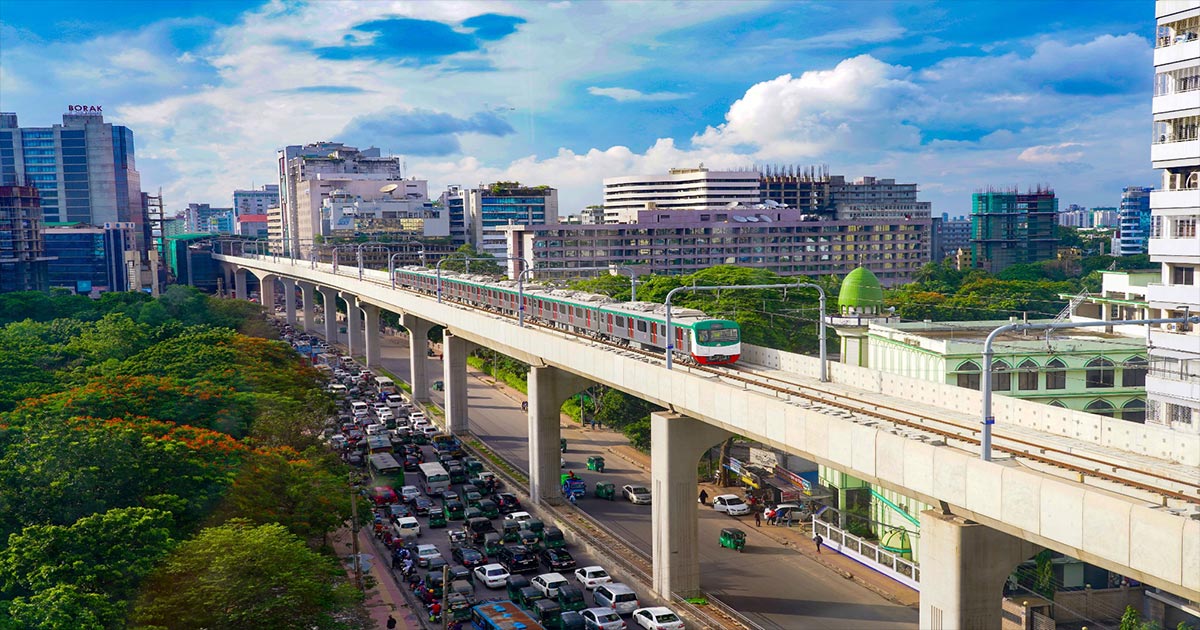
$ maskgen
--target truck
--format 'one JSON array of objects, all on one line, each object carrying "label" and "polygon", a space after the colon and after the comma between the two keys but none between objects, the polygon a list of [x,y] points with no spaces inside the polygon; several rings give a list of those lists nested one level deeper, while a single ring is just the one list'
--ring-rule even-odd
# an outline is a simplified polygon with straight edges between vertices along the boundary
[{"label": "truck", "polygon": [[576,500],[585,497],[587,492],[587,487],[586,482],[579,478],[567,475],[563,475],[561,480],[562,484],[562,492],[565,497],[569,498],[573,496]]}]

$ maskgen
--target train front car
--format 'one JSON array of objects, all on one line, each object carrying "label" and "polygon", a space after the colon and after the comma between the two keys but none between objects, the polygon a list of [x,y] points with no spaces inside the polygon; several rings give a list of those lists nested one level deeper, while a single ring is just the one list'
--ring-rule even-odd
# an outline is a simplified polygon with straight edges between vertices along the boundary
[{"label": "train front car", "polygon": [[735,363],[739,359],[741,352],[741,343],[740,328],[736,321],[717,319],[707,319],[693,323],[691,327],[691,355],[698,363],[706,365],[725,364]]}]

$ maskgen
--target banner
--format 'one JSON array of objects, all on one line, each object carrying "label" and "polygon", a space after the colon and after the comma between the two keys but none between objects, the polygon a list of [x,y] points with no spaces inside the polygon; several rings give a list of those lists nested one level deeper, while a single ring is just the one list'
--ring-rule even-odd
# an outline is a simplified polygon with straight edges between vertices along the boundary
[{"label": "banner", "polygon": [[751,447],[749,450],[749,463],[764,469],[769,472],[774,470],[779,465],[779,459],[775,452],[770,450]]},{"label": "banner", "polygon": [[726,466],[728,468],[735,474],[739,475],[743,475],[743,467],[742,463],[738,460],[734,458],[730,457]]}]

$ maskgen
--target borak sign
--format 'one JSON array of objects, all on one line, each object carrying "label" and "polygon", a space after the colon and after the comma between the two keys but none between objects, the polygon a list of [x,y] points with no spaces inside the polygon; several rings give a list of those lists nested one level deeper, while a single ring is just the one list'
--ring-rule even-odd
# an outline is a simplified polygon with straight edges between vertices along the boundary
[{"label": "borak sign", "polygon": [[98,105],[68,105],[68,111],[74,113],[102,113],[102,106]]}]

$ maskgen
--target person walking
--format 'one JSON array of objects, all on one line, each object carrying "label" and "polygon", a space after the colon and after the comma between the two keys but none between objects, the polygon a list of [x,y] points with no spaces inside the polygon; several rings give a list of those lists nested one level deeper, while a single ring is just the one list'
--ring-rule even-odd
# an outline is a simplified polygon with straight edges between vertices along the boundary
[{"label": "person walking", "polygon": [[756,527],[761,527],[761,511],[754,509],[754,515],[755,523]]},{"label": "person walking", "polygon": [[387,630],[394,630],[397,626],[397,620],[390,614],[387,619],[386,626]]},{"label": "person walking", "polygon": [[707,501],[708,495],[706,491],[702,489],[699,494],[699,503],[703,505],[707,505]]},{"label": "person walking", "polygon": [[821,555],[821,546],[823,542],[822,536],[818,533],[813,538],[815,545],[817,553]]}]

